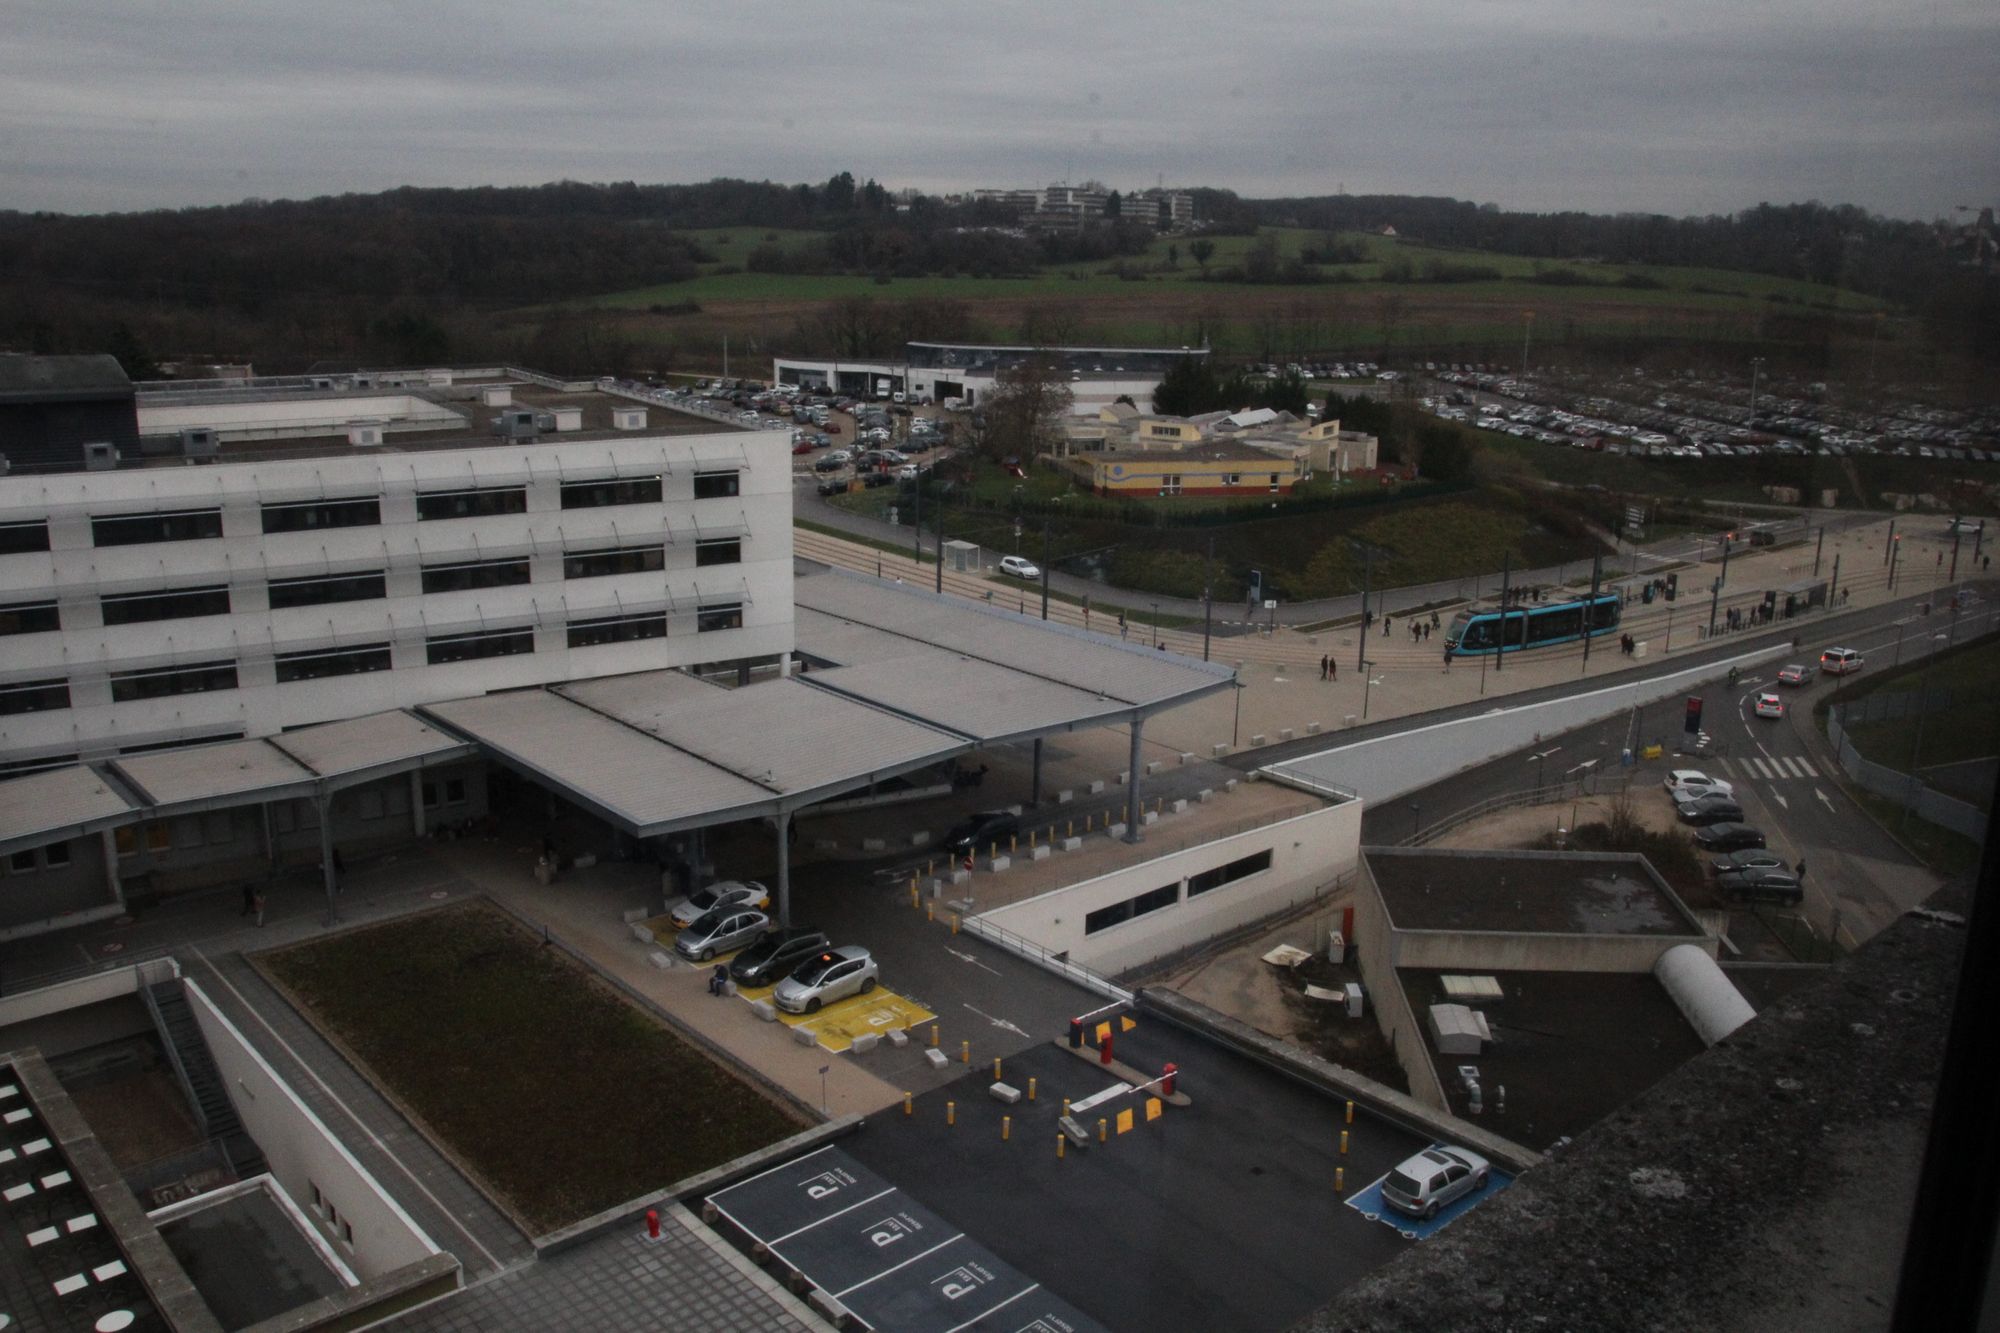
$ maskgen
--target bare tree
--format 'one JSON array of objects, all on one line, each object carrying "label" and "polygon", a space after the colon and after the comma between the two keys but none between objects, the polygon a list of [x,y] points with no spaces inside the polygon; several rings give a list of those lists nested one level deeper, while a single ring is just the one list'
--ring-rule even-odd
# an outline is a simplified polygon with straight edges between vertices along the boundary
[{"label": "bare tree", "polygon": [[1001,370],[996,377],[995,387],[983,397],[981,411],[985,424],[980,446],[993,458],[1014,456],[1026,460],[1044,452],[1056,452],[1074,398],[1069,381],[1059,361],[1045,353],[1037,353],[1016,365]]}]

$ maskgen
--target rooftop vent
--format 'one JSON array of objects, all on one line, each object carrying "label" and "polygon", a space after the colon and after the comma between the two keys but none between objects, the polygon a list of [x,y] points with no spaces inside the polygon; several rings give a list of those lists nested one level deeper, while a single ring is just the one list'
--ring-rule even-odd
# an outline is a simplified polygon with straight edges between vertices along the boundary
[{"label": "rooftop vent", "polygon": [[117,464],[117,453],[114,445],[109,442],[90,442],[83,445],[85,469],[89,471],[114,470]]},{"label": "rooftop vent", "polygon": [[481,401],[483,406],[492,407],[504,407],[513,403],[512,386],[484,387],[481,391]]},{"label": "rooftop vent", "polygon": [[615,429],[623,431],[635,431],[647,429],[649,413],[646,408],[635,406],[628,407],[622,406],[613,409],[613,424]]},{"label": "rooftop vent", "polygon": [[381,446],[384,441],[384,425],[378,421],[356,421],[350,423],[347,429],[348,443],[352,446]]},{"label": "rooftop vent", "polygon": [[533,410],[515,409],[503,413],[492,419],[493,433],[500,438],[521,441],[532,441],[538,436],[538,416]]},{"label": "rooftop vent", "polygon": [[214,428],[188,427],[179,431],[180,452],[184,457],[199,459],[213,459],[219,454],[219,434]]}]

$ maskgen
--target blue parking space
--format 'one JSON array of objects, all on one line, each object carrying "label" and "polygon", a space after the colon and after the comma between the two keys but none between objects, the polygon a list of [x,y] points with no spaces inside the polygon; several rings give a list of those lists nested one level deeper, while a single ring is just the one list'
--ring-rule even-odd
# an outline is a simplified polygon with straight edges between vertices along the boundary
[{"label": "blue parking space", "polygon": [[1411,1240],[1424,1240],[1436,1234],[1473,1208],[1488,1200],[1512,1183],[1514,1176],[1494,1168],[1484,1189],[1461,1198],[1440,1210],[1437,1215],[1427,1220],[1413,1218],[1390,1207],[1382,1197],[1381,1186],[1386,1174],[1346,1199],[1347,1206],[1356,1210],[1369,1220],[1382,1222]]}]

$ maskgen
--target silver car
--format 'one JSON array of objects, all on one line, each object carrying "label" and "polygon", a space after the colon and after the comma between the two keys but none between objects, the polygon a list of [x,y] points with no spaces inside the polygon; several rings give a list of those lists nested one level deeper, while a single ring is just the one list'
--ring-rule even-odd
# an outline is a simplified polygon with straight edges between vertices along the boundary
[{"label": "silver car", "polygon": [[1383,1181],[1381,1190],[1384,1201],[1402,1213],[1422,1219],[1433,1218],[1440,1209],[1466,1195],[1485,1188],[1491,1170],[1486,1158],[1465,1148],[1440,1144],[1429,1147],[1400,1163]]},{"label": "silver car", "polygon": [[877,986],[879,970],[869,951],[852,945],[822,951],[802,963],[773,992],[772,999],[779,1008],[791,1013],[815,1014],[826,1004],[854,995],[870,993]]},{"label": "silver car", "polygon": [[686,927],[705,915],[738,907],[766,908],[769,903],[768,890],[759,881],[720,881],[695,892],[674,907],[670,917],[677,926]]},{"label": "silver car", "polygon": [[676,952],[693,961],[707,962],[720,953],[726,953],[753,943],[771,924],[771,919],[763,912],[745,908],[730,908],[711,912],[701,917],[678,934],[675,941]]}]

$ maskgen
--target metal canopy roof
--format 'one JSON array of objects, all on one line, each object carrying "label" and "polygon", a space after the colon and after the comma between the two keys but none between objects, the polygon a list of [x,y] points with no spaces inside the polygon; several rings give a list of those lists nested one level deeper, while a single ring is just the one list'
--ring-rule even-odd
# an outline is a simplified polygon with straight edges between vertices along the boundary
[{"label": "metal canopy roof", "polygon": [[1115,723],[1130,715],[1130,706],[1089,692],[941,650],[922,650],[888,661],[813,671],[805,678],[825,693],[832,692],[877,704],[987,743],[1039,733]]},{"label": "metal canopy roof", "polygon": [[0,782],[0,846],[33,845],[55,833],[69,836],[122,823],[136,811],[131,802],[99,773],[86,766],[67,766]]},{"label": "metal canopy roof", "polygon": [[[1022,674],[1089,691],[1128,706],[1119,716],[1144,715],[1232,685],[1234,674],[1230,668],[1159,651],[1108,636],[899,584],[833,570],[797,577],[793,588],[797,606],[846,623],[1001,666]],[[802,632],[801,646],[813,651]]]},{"label": "metal canopy roof", "polygon": [[106,761],[105,767],[129,784],[150,806],[175,806],[267,790],[276,795],[296,794],[285,789],[309,790],[316,775],[292,758],[260,738],[155,752]]},{"label": "metal canopy roof", "polygon": [[473,752],[472,747],[406,712],[395,710],[295,730],[268,738],[270,743],[323,779],[361,773],[422,758],[435,760]]}]

